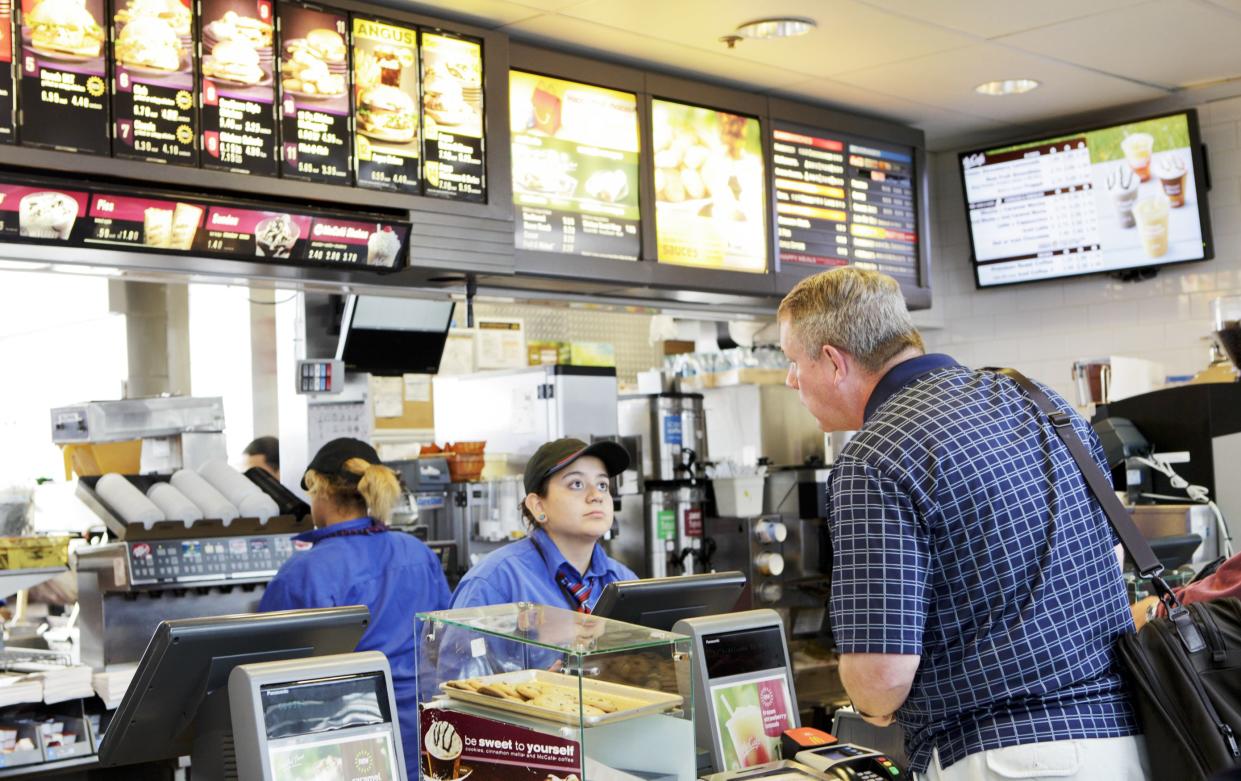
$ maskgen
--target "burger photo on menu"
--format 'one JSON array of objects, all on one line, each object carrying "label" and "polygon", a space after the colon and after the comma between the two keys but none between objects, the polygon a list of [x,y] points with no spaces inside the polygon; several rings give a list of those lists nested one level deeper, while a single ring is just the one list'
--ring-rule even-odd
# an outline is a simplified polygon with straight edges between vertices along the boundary
[{"label": "burger photo on menu", "polygon": [[204,166],[263,175],[275,175],[277,166],[275,102],[276,98],[273,10],[271,0],[202,0],[201,116]]},{"label": "burger photo on menu", "polygon": [[346,17],[342,14],[319,10],[288,2],[278,5],[280,40],[280,74],[282,133],[284,155],[283,170],[285,175],[315,181],[347,183],[350,176],[349,100],[349,53],[345,37]]},{"label": "burger photo on menu", "polygon": [[21,57],[19,102],[22,107],[22,140],[25,144],[104,154],[109,152],[107,92],[108,80],[105,54],[106,32],[102,25],[105,18],[105,0],[22,0],[20,33]]},{"label": "burger photo on menu", "polygon": [[353,24],[354,108],[358,182],[360,186],[418,192],[420,147],[418,105],[417,33],[415,29],[354,16]]},{"label": "burger photo on menu", "polygon": [[113,105],[115,131],[114,152],[121,156],[192,164],[196,162],[196,136],[193,14],[184,0],[117,0],[115,5],[113,51],[115,71]]}]

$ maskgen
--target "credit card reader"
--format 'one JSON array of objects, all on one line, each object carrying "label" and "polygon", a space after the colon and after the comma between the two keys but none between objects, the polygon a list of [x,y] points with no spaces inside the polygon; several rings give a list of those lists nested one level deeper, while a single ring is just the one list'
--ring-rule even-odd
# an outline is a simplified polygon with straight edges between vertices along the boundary
[{"label": "credit card reader", "polygon": [[839,779],[843,781],[902,781],[908,776],[893,761],[886,756],[871,749],[853,744],[834,744],[820,748],[802,751],[796,754],[795,761],[819,771],[828,779]]}]

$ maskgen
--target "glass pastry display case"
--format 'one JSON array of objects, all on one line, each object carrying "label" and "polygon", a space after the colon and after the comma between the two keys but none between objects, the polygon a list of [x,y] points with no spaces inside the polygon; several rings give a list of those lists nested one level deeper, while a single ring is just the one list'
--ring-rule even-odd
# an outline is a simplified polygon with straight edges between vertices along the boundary
[{"label": "glass pastry display case", "polygon": [[419,761],[425,778],[440,781],[596,781],[692,781],[696,774],[689,638],[684,636],[549,606],[520,603],[419,614],[424,624],[419,641],[420,742],[417,747],[405,746],[406,762]]}]

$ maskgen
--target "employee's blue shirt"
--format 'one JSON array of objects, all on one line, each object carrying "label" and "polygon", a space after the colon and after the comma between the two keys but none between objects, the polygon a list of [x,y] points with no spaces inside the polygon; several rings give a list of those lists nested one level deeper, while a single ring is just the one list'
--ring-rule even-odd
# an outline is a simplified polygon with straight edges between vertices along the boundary
[{"label": "employee's blue shirt", "polygon": [[356,649],[383,651],[390,665],[408,767],[418,764],[418,732],[415,642],[417,627],[415,613],[445,609],[450,601],[450,593],[438,557],[420,541],[402,532],[332,536],[344,532],[364,530],[372,525],[372,518],[364,517],[299,534],[295,540],[313,543],[313,548],[288,560],[269,584],[258,606],[261,612],[364,604],[370,609],[371,620]]},{"label": "employee's blue shirt", "polygon": [[[458,585],[452,597],[452,608],[475,607],[524,601],[576,610],[576,605],[562,589],[556,579],[556,573],[566,559],[543,528],[536,528],[529,537],[494,551],[467,572]],[[586,573],[572,572],[591,588],[586,604],[593,609],[606,585],[614,582],[637,579],[636,574],[626,566],[609,558],[597,543]]]}]

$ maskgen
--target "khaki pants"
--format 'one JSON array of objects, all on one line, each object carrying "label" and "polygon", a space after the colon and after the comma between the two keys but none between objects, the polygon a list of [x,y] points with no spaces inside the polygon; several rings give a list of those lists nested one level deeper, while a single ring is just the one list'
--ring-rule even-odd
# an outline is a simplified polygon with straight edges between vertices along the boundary
[{"label": "khaki pants", "polygon": [[945,769],[940,766],[938,752],[934,753],[926,772],[916,775],[920,781],[1008,781],[1015,778],[1024,781],[1139,781],[1150,778],[1142,736],[1118,738],[1073,740],[1038,743],[988,750],[967,756]]}]

